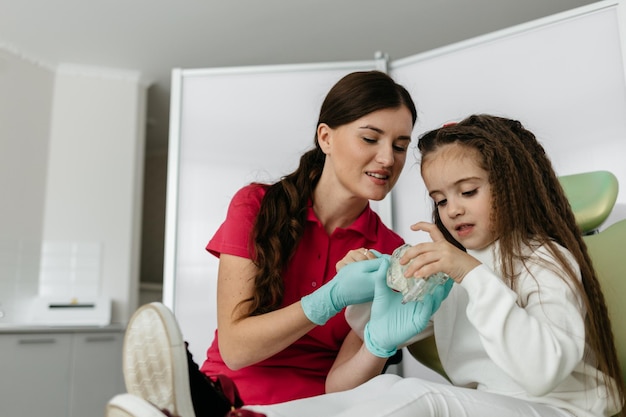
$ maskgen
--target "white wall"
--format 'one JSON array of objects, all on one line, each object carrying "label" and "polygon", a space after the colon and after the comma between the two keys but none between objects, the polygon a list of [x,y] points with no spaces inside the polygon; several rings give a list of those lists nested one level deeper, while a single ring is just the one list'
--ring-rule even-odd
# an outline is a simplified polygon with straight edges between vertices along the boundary
[{"label": "white wall", "polygon": [[54,73],[52,68],[28,58],[0,48],[0,323],[11,322],[20,314],[16,309],[21,305],[19,301],[33,296],[37,291],[39,248],[42,235],[44,195],[46,179],[48,148],[54,80]]},{"label": "white wall", "polygon": [[[626,154],[626,88],[623,42],[624,23],[621,19],[625,5],[605,2],[557,15],[396,61],[391,66],[393,75],[407,87],[415,99],[420,113],[415,131],[417,135],[451,121],[457,121],[474,113],[489,113],[519,120],[536,135],[548,154],[558,175],[566,175],[598,170],[609,170],[617,177],[622,189],[612,214],[604,224],[603,228],[626,216],[626,166],[623,159]],[[410,243],[428,240],[428,234],[411,232],[410,224],[432,219],[432,204],[420,176],[417,151],[412,144],[415,154],[407,161],[404,173],[393,190],[394,212],[394,229]]]},{"label": "white wall", "polygon": [[[23,321],[22,300],[42,293],[42,281],[46,282],[46,295],[57,293],[69,297],[86,289],[98,295],[111,297],[113,301],[112,322],[125,322],[137,305],[144,138],[147,85],[141,81],[138,72],[88,67],[65,64],[55,67],[36,63],[0,45],[0,190],[2,197],[0,208],[0,324]],[[61,247],[96,248],[96,258],[88,260],[93,271],[88,280],[76,270],[82,268],[80,256],[72,258],[73,265],[62,256],[40,263],[41,244]]]},{"label": "white wall", "polygon": [[144,131],[146,89],[139,81],[139,73],[96,69],[65,65],[59,67],[56,77],[45,204],[43,238],[44,242],[74,242],[99,245],[101,253],[100,274],[100,293],[114,299],[113,321],[119,321],[128,317],[137,305],[142,175],[143,171]]}]

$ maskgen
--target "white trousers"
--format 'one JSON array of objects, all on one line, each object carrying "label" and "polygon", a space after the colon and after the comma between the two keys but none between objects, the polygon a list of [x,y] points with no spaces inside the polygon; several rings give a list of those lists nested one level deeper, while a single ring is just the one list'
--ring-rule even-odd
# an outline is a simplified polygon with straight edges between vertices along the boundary
[{"label": "white trousers", "polygon": [[413,378],[404,378],[391,374],[383,374],[351,390],[329,394],[271,405],[243,407],[265,414],[269,417],[396,417],[492,417],[519,417],[523,416],[544,417],[573,417],[570,413],[563,410],[510,397]]}]

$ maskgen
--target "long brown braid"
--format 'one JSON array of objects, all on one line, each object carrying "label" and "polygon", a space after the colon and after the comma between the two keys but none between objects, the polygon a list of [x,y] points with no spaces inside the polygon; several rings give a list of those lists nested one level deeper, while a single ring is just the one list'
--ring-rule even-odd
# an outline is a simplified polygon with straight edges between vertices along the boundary
[{"label": "long brown braid", "polygon": [[[303,234],[307,209],[323,170],[325,158],[315,135],[314,148],[303,154],[297,169],[274,184],[266,185],[267,191],[262,202],[251,237],[253,259],[258,269],[254,278],[255,290],[252,297],[242,302],[249,303],[247,316],[257,315],[275,310],[280,307],[283,298],[284,286],[282,276],[284,270],[290,261]],[[317,125],[324,123],[333,128],[350,123],[375,111],[405,106],[411,112],[413,125],[417,117],[417,112],[413,101],[408,91],[383,72],[377,71],[361,71],[348,74],[341,79],[331,88],[322,105]]]},{"label": "long brown braid", "polygon": [[[564,279],[581,294],[586,312],[586,339],[598,364],[598,368],[603,374],[612,378],[619,388],[618,405],[623,403],[625,390],[605,300],[594,268],[570,205],[545,150],[532,133],[523,127],[519,121],[488,115],[472,115],[457,124],[453,124],[428,132],[420,137],[418,147],[423,161],[440,146],[455,143],[477,151],[480,156],[482,168],[488,172],[492,193],[492,224],[499,243],[503,277],[514,290],[517,278],[514,265],[527,260],[522,247],[545,245],[557,260],[558,264],[552,269],[565,271]],[[576,277],[576,273],[555,245],[562,245],[572,254],[580,268],[582,283]],[[435,222],[440,230],[445,231],[435,207],[433,214]],[[463,247],[445,232],[447,240],[459,247]]]}]

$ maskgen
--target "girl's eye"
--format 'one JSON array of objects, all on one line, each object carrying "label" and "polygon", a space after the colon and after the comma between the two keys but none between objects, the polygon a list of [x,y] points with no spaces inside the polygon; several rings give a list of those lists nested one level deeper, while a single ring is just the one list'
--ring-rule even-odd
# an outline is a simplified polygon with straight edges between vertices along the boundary
[{"label": "girl's eye", "polygon": [[446,202],[447,204],[447,199],[441,199],[443,200],[435,201],[435,206],[437,207],[441,207],[445,206]]},{"label": "girl's eye", "polygon": [[467,191],[462,193],[463,196],[471,197],[477,193],[478,189],[472,189],[474,190]]},{"label": "girl's eye", "polygon": [[363,141],[367,143],[372,144],[376,143],[378,141],[375,139],[370,138],[366,137],[362,137]]}]

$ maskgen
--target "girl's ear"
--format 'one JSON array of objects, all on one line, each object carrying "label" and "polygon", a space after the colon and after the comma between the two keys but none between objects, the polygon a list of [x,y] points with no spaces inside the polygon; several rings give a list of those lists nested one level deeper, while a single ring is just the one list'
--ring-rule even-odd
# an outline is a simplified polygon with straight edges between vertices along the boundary
[{"label": "girl's ear", "polygon": [[333,130],[325,123],[320,123],[317,128],[317,136],[319,145],[321,149],[324,153],[328,155],[330,153]]}]

